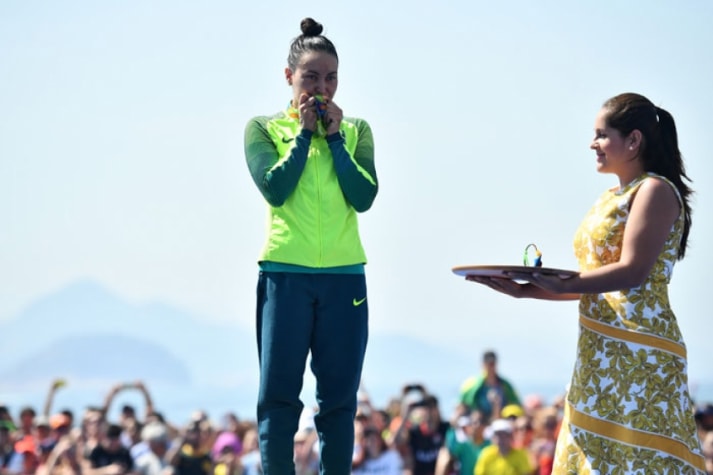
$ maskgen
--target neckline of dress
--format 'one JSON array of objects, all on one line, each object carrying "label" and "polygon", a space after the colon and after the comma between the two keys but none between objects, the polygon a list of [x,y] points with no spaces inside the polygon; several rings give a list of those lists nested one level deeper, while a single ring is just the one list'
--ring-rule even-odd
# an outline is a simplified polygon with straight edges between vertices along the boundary
[{"label": "neckline of dress", "polygon": [[618,188],[612,190],[615,195],[620,195],[625,193],[644,179],[652,175],[650,172],[644,172],[632,180],[628,183],[623,186],[619,186]]}]

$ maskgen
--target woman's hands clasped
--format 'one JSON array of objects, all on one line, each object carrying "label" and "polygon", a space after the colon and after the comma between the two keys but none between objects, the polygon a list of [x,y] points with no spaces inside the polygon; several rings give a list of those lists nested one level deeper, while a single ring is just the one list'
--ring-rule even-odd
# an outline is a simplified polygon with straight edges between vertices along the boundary
[{"label": "woman's hands clasped", "polygon": [[330,98],[324,97],[322,102],[326,105],[323,117],[320,119],[317,109],[317,103],[316,98],[304,93],[300,95],[299,111],[300,124],[303,128],[316,132],[318,120],[322,120],[327,135],[331,135],[339,131],[341,122],[343,118],[343,112]]}]

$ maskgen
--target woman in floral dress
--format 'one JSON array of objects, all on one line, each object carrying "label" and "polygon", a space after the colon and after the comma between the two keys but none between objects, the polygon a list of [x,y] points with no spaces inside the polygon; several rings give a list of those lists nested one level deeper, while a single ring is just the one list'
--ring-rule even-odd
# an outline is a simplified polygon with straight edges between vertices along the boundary
[{"label": "woman in floral dress", "polygon": [[590,148],[595,151],[598,172],[616,174],[620,183],[602,194],[585,217],[575,235],[574,246],[580,273],[570,278],[539,274],[510,274],[509,279],[469,276],[468,279],[515,297],[557,300],[579,299],[579,336],[576,361],[565,408],[565,418],[558,438],[553,474],[704,474],[704,462],[695,426],[692,402],[688,391],[686,348],[668,298],[668,286],[675,261],[684,258],[691,224],[690,189],[679,149],[674,117],[641,95],[625,92],[606,101],[595,119],[595,136]]}]

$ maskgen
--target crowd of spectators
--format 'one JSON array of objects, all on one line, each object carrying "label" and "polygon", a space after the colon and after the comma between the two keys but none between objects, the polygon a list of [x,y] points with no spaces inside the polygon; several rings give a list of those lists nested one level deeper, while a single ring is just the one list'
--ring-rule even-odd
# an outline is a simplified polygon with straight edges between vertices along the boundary
[{"label": "crowd of spectators", "polygon": [[[201,410],[187,416],[188,422],[177,426],[166,420],[155,406],[143,381],[118,384],[111,388],[102,406],[87,406],[77,421],[71,410],[51,411],[54,394],[65,382],[58,380],[51,384],[45,407],[38,411],[31,406],[12,408],[0,405],[0,475],[111,475],[118,474],[163,475],[256,475],[262,473],[256,424],[253,419],[241,419],[234,413],[222,414],[218,424]],[[489,351],[483,354],[483,372],[463,382],[458,405],[443,409],[438,399],[421,383],[405,384],[385,407],[375,405],[365,390],[359,390],[355,426],[352,475],[546,475],[551,473],[556,440],[563,413],[564,393],[549,402],[534,393],[521,398],[513,384],[498,373],[496,353]],[[315,409],[306,406],[294,439],[295,474],[314,475],[319,473],[318,438],[313,419]],[[713,475],[713,405],[696,406],[696,419],[709,473]],[[127,390],[140,391],[144,397],[144,412],[138,415],[133,405],[123,405],[117,420],[108,420],[109,409],[119,393]]]}]

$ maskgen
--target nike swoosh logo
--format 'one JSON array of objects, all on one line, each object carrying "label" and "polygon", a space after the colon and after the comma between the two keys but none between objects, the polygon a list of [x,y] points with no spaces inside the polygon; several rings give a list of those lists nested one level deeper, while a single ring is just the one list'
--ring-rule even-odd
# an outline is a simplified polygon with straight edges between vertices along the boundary
[{"label": "nike swoosh logo", "polygon": [[294,140],[294,138],[282,137],[282,142],[286,144],[289,143]]},{"label": "nike swoosh logo", "polygon": [[361,298],[363,299],[357,300],[355,297],[353,300],[353,306],[357,307],[358,306],[365,302],[366,298],[367,297]]}]

